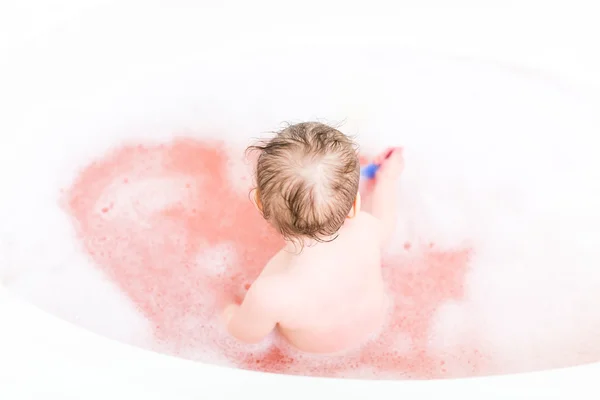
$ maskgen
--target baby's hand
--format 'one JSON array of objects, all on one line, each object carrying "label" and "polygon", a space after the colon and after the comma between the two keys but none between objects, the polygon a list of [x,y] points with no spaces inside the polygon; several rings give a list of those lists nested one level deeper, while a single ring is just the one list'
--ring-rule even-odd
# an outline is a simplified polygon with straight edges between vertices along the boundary
[{"label": "baby's hand", "polygon": [[380,165],[375,177],[377,181],[383,179],[388,180],[398,180],[404,169],[403,148],[399,147],[394,148],[390,148],[376,158],[374,162]]}]

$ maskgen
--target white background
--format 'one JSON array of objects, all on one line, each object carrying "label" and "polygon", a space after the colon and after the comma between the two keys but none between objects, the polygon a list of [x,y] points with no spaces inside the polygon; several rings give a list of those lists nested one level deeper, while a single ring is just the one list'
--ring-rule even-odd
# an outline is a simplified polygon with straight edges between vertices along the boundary
[{"label": "white background", "polygon": [[[301,2],[257,0],[249,2],[237,1],[191,1],[179,0],[164,2],[155,0],[137,3],[162,3],[177,7],[203,3],[214,12],[222,12],[255,28],[279,23],[283,26],[291,21],[305,19],[307,24],[320,23],[320,28],[337,30],[341,34],[359,31],[364,34],[396,40],[406,46],[458,57],[483,59],[541,71],[575,82],[600,85],[600,55],[598,40],[600,34],[598,4],[592,1],[520,1],[516,0],[494,1],[459,0],[450,2],[425,0],[421,1],[344,1],[334,0],[324,1],[306,0]],[[120,7],[135,6],[135,1],[90,0],[85,1],[67,0],[44,1],[40,0],[4,0],[0,6],[0,47],[13,46],[37,33],[100,7],[116,3]]]}]

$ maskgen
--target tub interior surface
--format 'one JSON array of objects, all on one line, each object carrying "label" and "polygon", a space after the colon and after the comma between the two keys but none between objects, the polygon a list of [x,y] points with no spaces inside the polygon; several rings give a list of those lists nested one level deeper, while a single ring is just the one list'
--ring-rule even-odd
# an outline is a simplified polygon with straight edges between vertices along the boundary
[{"label": "tub interior surface", "polygon": [[[67,46],[45,63],[23,66],[33,73],[10,84],[12,102],[1,130],[15,132],[0,149],[0,169],[6,190],[0,200],[0,277],[2,284],[48,312],[113,339],[193,360],[276,372],[366,378],[437,378],[519,372],[600,361],[599,228],[600,171],[593,142],[599,128],[598,96],[581,93],[535,75],[482,63],[445,60],[384,45],[375,46],[318,44],[248,48],[230,47],[201,51],[181,36],[132,51],[128,41],[72,55]],[[212,313],[220,290],[242,294],[244,263],[265,257],[278,243],[270,239],[261,247],[262,228],[245,201],[250,167],[242,160],[243,147],[286,122],[315,119],[340,125],[343,132],[356,136],[366,154],[394,144],[405,146],[406,168],[401,187],[401,214],[394,243],[387,256],[389,277],[393,289],[402,291],[397,321],[403,321],[384,346],[341,358],[298,355],[271,342],[247,348],[228,339]],[[183,52],[169,51],[174,40]],[[250,252],[249,244],[262,248]]]}]

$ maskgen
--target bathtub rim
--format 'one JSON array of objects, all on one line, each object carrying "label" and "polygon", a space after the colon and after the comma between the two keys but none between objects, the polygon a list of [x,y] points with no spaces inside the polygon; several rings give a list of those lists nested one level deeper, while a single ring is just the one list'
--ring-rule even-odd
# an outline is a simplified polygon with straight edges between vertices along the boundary
[{"label": "bathtub rim", "polygon": [[[173,396],[173,387],[179,388],[175,398],[186,398],[205,391],[226,393],[230,396],[260,392],[263,398],[278,398],[282,387],[298,398],[318,395],[327,392],[351,398],[362,398],[373,396],[384,399],[410,394],[411,398],[429,398],[437,394],[477,398],[483,394],[492,398],[538,398],[565,398],[576,393],[581,398],[597,398],[598,392],[592,390],[600,373],[600,362],[563,368],[515,374],[440,380],[385,380],[381,381],[323,378],[270,374],[207,364],[157,353],[107,338],[61,319],[40,309],[4,288],[0,288],[0,316],[4,326],[0,332],[0,352],[5,360],[11,360],[5,372],[0,364],[0,393],[11,387],[19,391],[38,390],[42,393],[53,392],[67,394],[82,393],[90,384],[99,389],[93,395],[123,395],[127,389],[137,396],[143,395],[147,398],[162,398]],[[212,378],[208,381],[196,378],[208,375]],[[36,388],[31,387],[32,381],[37,383]],[[113,385],[106,385],[106,381],[112,381]],[[225,384],[234,381],[235,385]]]}]

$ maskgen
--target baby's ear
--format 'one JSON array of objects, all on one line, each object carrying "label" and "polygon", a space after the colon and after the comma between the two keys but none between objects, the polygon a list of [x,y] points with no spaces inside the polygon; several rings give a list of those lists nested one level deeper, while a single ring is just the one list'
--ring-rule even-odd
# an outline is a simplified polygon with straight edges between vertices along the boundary
[{"label": "baby's ear", "polygon": [[250,194],[250,198],[252,202],[259,212],[262,214],[262,204],[260,200],[258,189],[256,189],[256,188],[252,190]]},{"label": "baby's ear", "polygon": [[351,219],[357,216],[359,213],[361,209],[361,197],[360,193],[357,193],[357,195],[355,199],[354,204],[352,208],[349,213],[347,218]]}]

